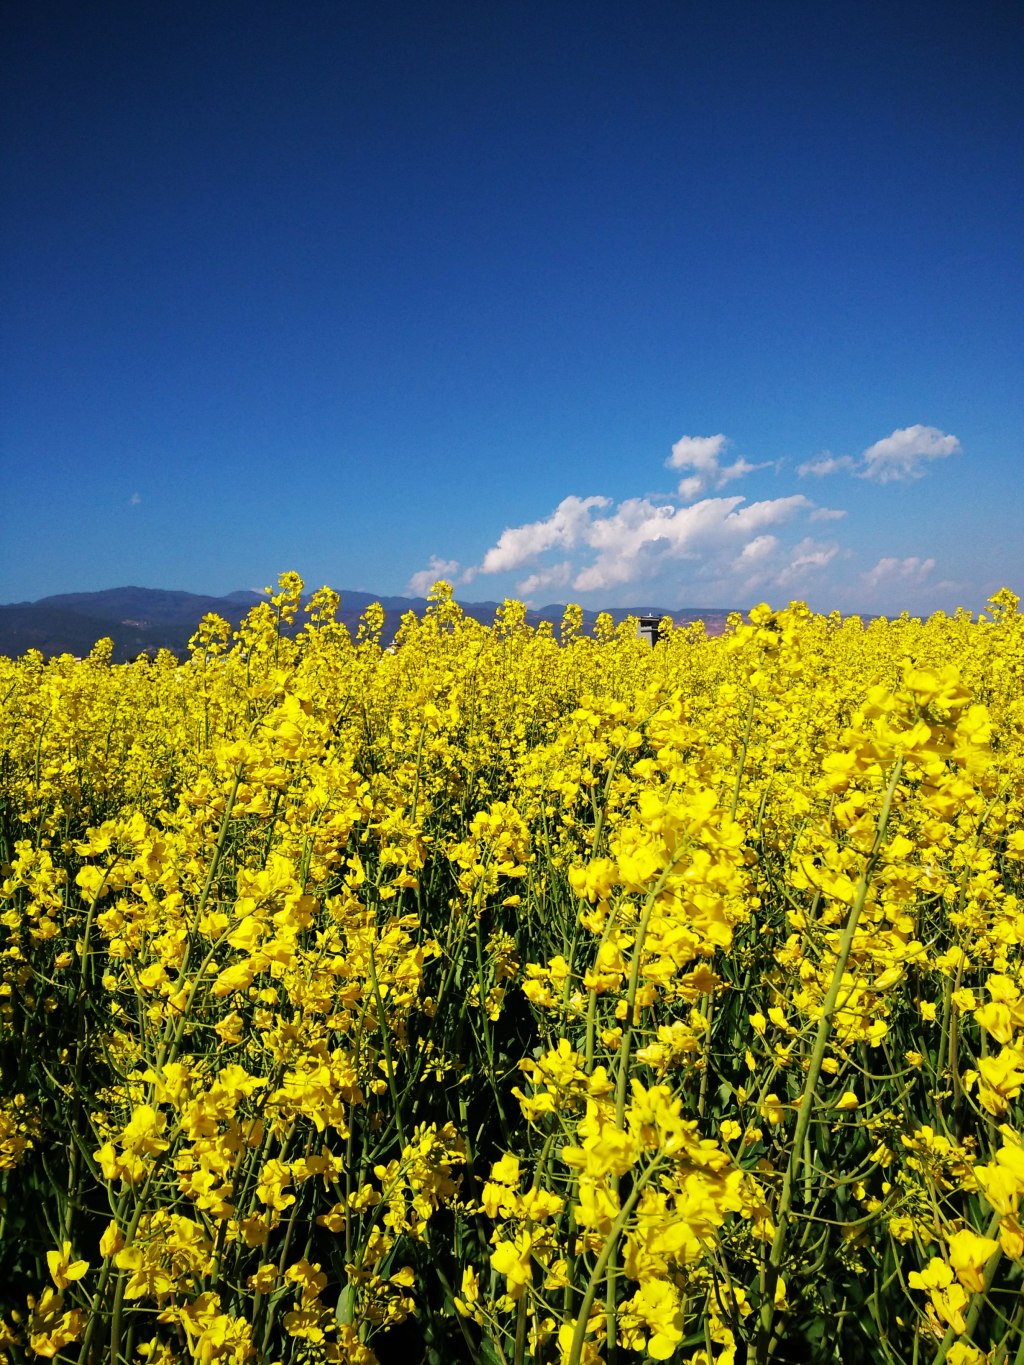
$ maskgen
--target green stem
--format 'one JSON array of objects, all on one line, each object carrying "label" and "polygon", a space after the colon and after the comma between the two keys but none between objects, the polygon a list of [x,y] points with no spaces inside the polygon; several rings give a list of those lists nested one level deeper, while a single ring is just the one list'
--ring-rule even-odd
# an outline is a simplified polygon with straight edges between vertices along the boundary
[{"label": "green stem", "polygon": [[617,1245],[628,1220],[644,1189],[660,1166],[662,1158],[657,1156],[637,1180],[626,1202],[621,1208],[598,1256],[584,1293],[565,1365],[580,1365],[590,1312],[611,1256]]},{"label": "green stem", "polygon": [[[238,790],[244,771],[244,764],[240,763],[236,768],[231,789],[228,796],[217,839],[195,914],[195,924],[199,922],[205,910],[226,844],[231,817]],[[180,1021],[176,1025],[173,1017],[169,1019],[157,1053],[155,1070],[159,1071],[167,1059],[169,1049],[172,1058],[177,1055],[187,1019],[203,976],[202,972],[196,974]],[[184,980],[187,973],[190,947],[187,942],[179,971],[179,980]]]},{"label": "green stem", "polygon": [[755,702],[755,694],[751,691],[748,706],[743,737],[741,743],[737,770],[732,797],[730,812],[730,818],[734,820],[738,806],[743,774],[747,755],[754,714]]},{"label": "green stem", "polygon": [[383,1002],[376,971],[374,950],[372,942],[369,947],[369,962],[371,979],[377,1010],[388,1085],[394,1112],[394,1121],[400,1145],[404,1149],[406,1142],[401,1115],[401,1105],[398,1093]]},{"label": "green stem", "polygon": [[887,787],[871,850],[857,888],[848,919],[843,931],[829,989],[825,998],[800,1102],[776,1219],[776,1229],[768,1261],[762,1300],[754,1359],[757,1365],[766,1365],[772,1351],[774,1322],[776,1313],[774,1295],[785,1253],[795,1184],[809,1128],[817,1085],[828,1045],[844,972],[851,952],[859,920],[865,904],[874,868],[885,834],[903,763],[902,756],[896,762]]},{"label": "green stem", "polygon": [[[986,1262],[983,1273],[983,1288],[973,1296],[965,1321],[965,1331],[958,1337],[967,1343],[971,1340],[1002,1255],[1002,1248],[999,1245]],[[951,1326],[947,1331],[933,1361],[933,1365],[943,1365],[957,1335]],[[1002,1216],[996,1211],[991,1220],[986,1235],[991,1239],[997,1234]]]}]

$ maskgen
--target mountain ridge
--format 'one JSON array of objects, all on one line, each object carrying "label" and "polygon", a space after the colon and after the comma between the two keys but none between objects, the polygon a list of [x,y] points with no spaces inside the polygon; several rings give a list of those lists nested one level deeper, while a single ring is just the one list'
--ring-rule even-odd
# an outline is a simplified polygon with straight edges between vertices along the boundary
[{"label": "mountain ridge", "polygon": [[[188,643],[202,616],[214,611],[236,627],[252,607],[267,597],[244,589],[220,596],[130,585],[91,592],[53,594],[35,601],[0,604],[0,656],[17,657],[34,648],[48,657],[68,653],[82,658],[100,638],[110,637],[114,644],[114,661],[121,662],[165,648],[180,657],[187,653]],[[380,603],[386,617],[381,641],[389,644],[409,610],[421,616],[428,606],[427,598],[383,595],[351,590],[342,592],[338,619],[354,632],[363,613],[373,603]],[[709,636],[723,633],[729,610],[703,607],[672,610],[657,608],[617,608],[608,610],[615,623],[634,615],[668,615],[681,626],[701,619]],[[527,611],[527,622],[534,626],[549,620],[557,629],[566,604],[554,603]],[[465,614],[485,624],[492,622],[500,602],[459,602]],[[598,611],[583,611],[583,630],[592,630]]]}]

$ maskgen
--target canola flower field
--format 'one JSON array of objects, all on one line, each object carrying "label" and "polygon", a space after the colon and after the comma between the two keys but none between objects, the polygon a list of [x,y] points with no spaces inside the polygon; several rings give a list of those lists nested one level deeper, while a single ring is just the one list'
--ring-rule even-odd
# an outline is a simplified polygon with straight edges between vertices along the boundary
[{"label": "canola flower field", "polygon": [[490,628],[465,618],[443,582],[387,651],[372,607],[354,640],[334,619],[338,597],[324,588],[302,609],[302,580],[290,573],[236,632],[215,616],[201,622],[190,657],[114,666],[102,640],[87,659],[0,659],[0,1360],[159,1365],[182,1362],[625,1365],[647,1359],[694,1365],[830,1361],[917,1365],[1024,1364],[1024,901],[1024,617],[1007,589],[982,613],[871,621],[757,607],[719,639],[668,626],[654,649],[603,616],[589,638],[571,607],[559,632],[527,627],[522,605],[506,601]]}]

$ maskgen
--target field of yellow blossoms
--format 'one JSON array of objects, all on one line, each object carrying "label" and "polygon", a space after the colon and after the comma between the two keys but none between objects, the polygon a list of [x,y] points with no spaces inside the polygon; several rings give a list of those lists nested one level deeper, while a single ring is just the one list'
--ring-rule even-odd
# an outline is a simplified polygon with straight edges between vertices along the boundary
[{"label": "field of yellow blossoms", "polygon": [[559,631],[528,628],[522,605],[506,601],[489,628],[465,617],[442,582],[388,650],[372,607],[354,640],[335,620],[338,597],[288,574],[236,632],[216,616],[202,620],[189,657],[113,666],[104,640],[87,659],[0,661],[0,1360],[156,1365],[183,1362],[625,1365],[639,1361],[1022,1365],[1024,1361],[1024,617],[1007,589],[982,613],[872,621],[758,607],[720,639],[669,626],[654,649],[604,616],[589,637],[570,607]]}]

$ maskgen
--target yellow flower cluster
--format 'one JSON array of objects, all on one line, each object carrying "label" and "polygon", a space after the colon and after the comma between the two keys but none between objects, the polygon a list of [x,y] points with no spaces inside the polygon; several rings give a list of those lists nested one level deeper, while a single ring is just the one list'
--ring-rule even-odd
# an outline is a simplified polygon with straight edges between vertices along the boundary
[{"label": "yellow flower cluster", "polygon": [[759,606],[716,641],[665,622],[655,649],[604,616],[590,637],[571,607],[559,631],[529,628],[522,604],[505,602],[488,628],[465,616],[443,582],[385,650],[380,609],[368,610],[354,638],[335,619],[339,598],[288,573],[236,630],[214,615],[199,623],[189,656],[113,667],[104,641],[88,657],[0,661],[0,1361],[370,1365],[406,1350],[417,1359],[563,1365],[859,1360],[987,1365],[1024,1356],[1024,618],[1005,589],[985,613],[869,622]]}]

